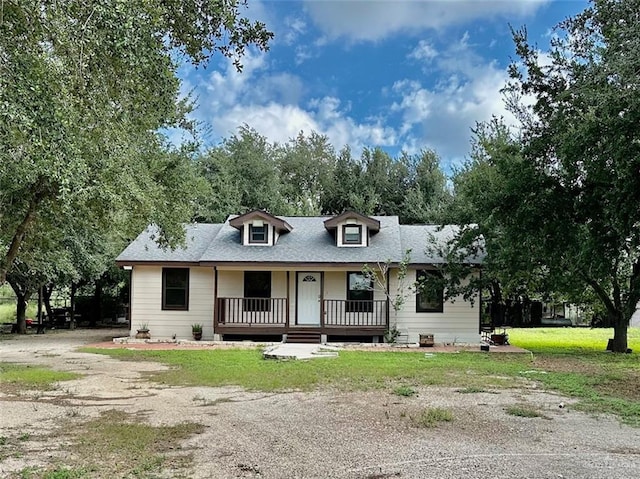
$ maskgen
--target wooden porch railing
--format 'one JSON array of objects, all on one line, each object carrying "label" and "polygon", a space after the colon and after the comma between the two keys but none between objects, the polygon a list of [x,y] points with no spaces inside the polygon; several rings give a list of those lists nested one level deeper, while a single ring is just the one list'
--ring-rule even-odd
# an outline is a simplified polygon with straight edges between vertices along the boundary
[{"label": "wooden porch railing", "polygon": [[387,300],[324,300],[324,310],[325,314],[324,323],[325,326],[352,327],[374,327],[385,328],[387,325]]},{"label": "wooden porch railing", "polygon": [[215,314],[217,323],[228,325],[286,325],[288,308],[288,300],[285,298],[217,298]]}]

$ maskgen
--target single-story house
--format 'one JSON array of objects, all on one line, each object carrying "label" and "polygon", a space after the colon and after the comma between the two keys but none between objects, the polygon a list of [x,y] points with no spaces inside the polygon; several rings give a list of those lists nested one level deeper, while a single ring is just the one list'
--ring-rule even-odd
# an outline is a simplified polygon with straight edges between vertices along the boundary
[{"label": "single-story house", "polygon": [[[186,227],[186,246],[172,250],[160,248],[154,241],[152,226],[143,232],[117,258],[117,264],[131,270],[130,316],[132,336],[141,324],[147,324],[153,338],[191,338],[191,324],[203,324],[203,339],[264,339],[296,341],[382,341],[386,331],[394,327],[400,332],[402,341],[418,342],[420,335],[433,335],[435,343],[480,343],[480,300],[473,304],[460,297],[444,301],[443,290],[414,292],[409,287],[418,280],[438,275],[442,259],[426,252],[428,241],[444,242],[458,230],[456,226],[400,225],[397,216],[366,216],[350,210],[333,217],[277,217],[259,209],[239,216],[231,216],[222,224],[193,224]],[[404,291],[405,302],[401,310],[395,312],[390,302],[399,291],[399,267],[407,250],[411,250]],[[365,264],[377,272],[378,280],[374,281],[362,271]]]}]

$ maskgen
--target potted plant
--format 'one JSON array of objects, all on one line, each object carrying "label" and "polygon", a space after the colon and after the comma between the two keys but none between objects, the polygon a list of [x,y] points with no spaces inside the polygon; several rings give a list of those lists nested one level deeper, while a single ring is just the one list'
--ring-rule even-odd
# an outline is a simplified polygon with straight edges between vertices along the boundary
[{"label": "potted plant", "polygon": [[192,330],[193,338],[198,341],[202,339],[202,324],[197,323],[192,325]]},{"label": "potted plant", "polygon": [[149,339],[151,338],[148,326],[148,323],[145,322],[140,324],[137,330],[137,334],[135,336],[136,339]]}]

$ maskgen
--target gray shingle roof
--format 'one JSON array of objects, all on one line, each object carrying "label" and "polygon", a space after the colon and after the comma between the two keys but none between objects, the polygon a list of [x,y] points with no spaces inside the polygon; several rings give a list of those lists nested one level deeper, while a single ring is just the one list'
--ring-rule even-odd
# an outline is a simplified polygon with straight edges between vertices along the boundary
[{"label": "gray shingle roof", "polygon": [[255,263],[329,263],[342,264],[350,263],[401,262],[405,250],[412,249],[411,263],[420,264],[442,263],[442,259],[426,253],[427,242],[434,238],[439,242],[448,240],[458,230],[458,226],[446,226],[442,229],[434,225],[421,225],[417,226],[399,225],[397,216],[377,216],[372,218],[380,222],[380,231],[370,237],[369,247],[337,247],[333,235],[325,228],[324,221],[331,217],[278,217],[293,226],[293,231],[282,235],[274,246],[246,246],[241,244],[241,232],[229,224],[229,219],[223,224],[195,224],[186,226],[186,248],[161,249],[152,238],[153,229],[149,228],[139,235],[116,259],[119,263],[152,262],[228,263],[232,262]]},{"label": "gray shingle roof", "polygon": [[[444,246],[460,231],[460,227],[456,225],[400,225],[400,233],[402,240],[402,252],[411,249],[410,262],[416,264],[437,264],[445,262],[439,252],[442,250],[438,247]],[[482,256],[477,257],[469,257],[465,259],[465,262],[479,264],[482,262]]]},{"label": "gray shingle roof", "polygon": [[330,217],[280,217],[293,227],[293,231],[280,236],[275,246],[243,246],[240,241],[240,232],[225,222],[216,238],[202,256],[201,262],[248,262],[289,263],[293,262],[318,263],[362,263],[401,259],[398,217],[387,217],[373,217],[381,223],[380,231],[371,237],[369,247],[336,247],[334,238],[325,228],[324,221]]},{"label": "gray shingle roof", "polygon": [[153,238],[156,228],[150,226],[137,237],[115,260],[119,262],[147,262],[199,262],[200,258],[211,242],[216,236],[223,225],[221,224],[191,224],[185,226],[185,247],[180,247],[173,250],[169,248],[163,249],[159,247]]}]

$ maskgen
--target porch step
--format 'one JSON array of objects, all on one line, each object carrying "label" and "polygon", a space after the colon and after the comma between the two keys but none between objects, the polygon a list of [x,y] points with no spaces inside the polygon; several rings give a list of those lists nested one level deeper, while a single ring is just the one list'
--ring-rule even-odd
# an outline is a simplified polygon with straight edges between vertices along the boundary
[{"label": "porch step", "polygon": [[312,331],[290,331],[287,335],[286,343],[297,343],[320,344],[321,342],[321,333]]}]

